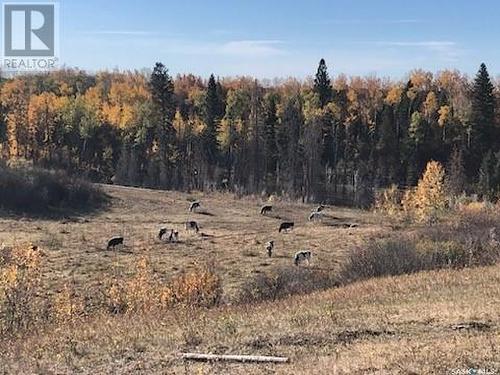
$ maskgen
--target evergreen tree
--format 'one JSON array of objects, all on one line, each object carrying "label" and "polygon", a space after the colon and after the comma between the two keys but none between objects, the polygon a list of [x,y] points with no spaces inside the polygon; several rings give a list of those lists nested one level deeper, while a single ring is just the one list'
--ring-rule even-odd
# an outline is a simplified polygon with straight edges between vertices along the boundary
[{"label": "evergreen tree", "polygon": [[204,118],[205,128],[202,137],[207,160],[210,164],[214,164],[217,159],[219,147],[217,137],[219,129],[219,124],[220,120],[223,116],[224,103],[220,96],[222,91],[220,85],[216,81],[214,75],[212,74],[209,79],[205,98],[204,113]]},{"label": "evergreen tree", "polygon": [[[174,89],[173,83],[168,71],[162,63],[156,63],[150,78],[149,84],[152,100],[153,108],[152,113],[154,129],[154,135],[152,142],[149,146],[152,158],[147,163],[156,163],[159,171],[159,187],[166,188],[172,187],[172,170],[175,163],[176,147],[175,131],[172,122],[175,112]],[[149,165],[147,171],[154,171],[157,166]],[[153,180],[152,176],[150,176],[149,180]]]},{"label": "evergreen tree", "polygon": [[330,79],[328,73],[326,64],[324,59],[321,58],[314,81],[314,92],[318,94],[320,102],[321,107],[324,107],[331,99],[332,93],[332,89]]},{"label": "evergreen tree", "polygon": [[499,144],[498,137],[495,131],[495,105],[494,88],[487,71],[486,65],[482,63],[473,84],[471,102],[470,129],[470,162],[468,168],[471,175],[476,175],[480,164],[483,157],[489,150],[496,151]]},{"label": "evergreen tree", "polygon": [[175,113],[174,88],[173,82],[165,66],[161,63],[157,61],[150,78],[149,85],[153,104],[154,104],[161,117],[160,120],[164,126],[173,129],[171,124]]}]

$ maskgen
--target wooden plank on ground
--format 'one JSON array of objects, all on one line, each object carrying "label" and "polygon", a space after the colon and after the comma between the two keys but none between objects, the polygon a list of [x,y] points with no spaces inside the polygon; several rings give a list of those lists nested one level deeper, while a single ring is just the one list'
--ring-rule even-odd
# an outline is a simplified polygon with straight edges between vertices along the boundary
[{"label": "wooden plank on ground", "polygon": [[276,363],[285,363],[289,362],[289,358],[285,357],[264,356],[256,355],[221,355],[213,354],[191,353],[178,353],[179,357],[187,360],[208,361],[224,361],[247,362]]}]

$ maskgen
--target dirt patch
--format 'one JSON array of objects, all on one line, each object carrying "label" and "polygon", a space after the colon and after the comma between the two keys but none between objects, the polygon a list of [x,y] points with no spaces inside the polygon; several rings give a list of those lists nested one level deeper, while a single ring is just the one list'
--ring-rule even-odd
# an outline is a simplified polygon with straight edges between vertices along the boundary
[{"label": "dirt patch", "polygon": [[348,330],[340,332],[337,336],[337,343],[347,344],[358,340],[362,340],[374,337],[385,336],[394,336],[395,332],[387,330],[376,330],[367,329],[363,330]]},{"label": "dirt patch", "polygon": [[488,323],[476,321],[469,321],[471,322],[467,322],[455,324],[450,327],[454,330],[469,330],[486,331],[491,329],[492,325]]}]

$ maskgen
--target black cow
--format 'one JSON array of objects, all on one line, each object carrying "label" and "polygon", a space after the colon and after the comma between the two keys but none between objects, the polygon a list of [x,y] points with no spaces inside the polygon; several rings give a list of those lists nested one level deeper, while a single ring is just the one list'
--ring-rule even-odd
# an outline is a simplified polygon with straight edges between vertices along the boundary
[{"label": "black cow", "polygon": [[265,205],[264,207],[263,205],[260,211],[260,214],[263,215],[272,211],[272,206],[270,205]]},{"label": "black cow", "polygon": [[158,236],[159,239],[162,240],[162,238],[167,232],[167,228],[164,227],[160,228],[160,230]]},{"label": "black cow", "polygon": [[200,202],[198,201],[194,201],[196,202],[192,202],[190,206],[189,211],[192,212],[196,210],[196,209],[200,207]]},{"label": "black cow", "polygon": [[288,231],[294,228],[294,222],[282,222],[279,228],[279,232],[284,231]]},{"label": "black cow", "polygon": [[114,248],[119,245],[123,245],[124,239],[123,237],[113,237],[108,241],[107,250],[110,250],[111,248],[115,249]]}]

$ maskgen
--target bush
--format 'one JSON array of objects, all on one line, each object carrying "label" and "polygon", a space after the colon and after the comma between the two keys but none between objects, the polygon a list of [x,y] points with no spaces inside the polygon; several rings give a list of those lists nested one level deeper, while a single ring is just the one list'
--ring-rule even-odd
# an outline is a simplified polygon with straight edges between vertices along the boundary
[{"label": "bush", "polygon": [[352,282],[357,280],[390,275],[397,275],[415,272],[423,268],[414,243],[403,238],[395,238],[397,239],[383,240],[372,242],[365,247],[359,249],[351,253],[346,263],[343,267],[340,274],[340,280],[344,283]]},{"label": "bush", "polygon": [[222,285],[221,278],[214,271],[211,267],[198,267],[194,270],[180,275],[176,277],[171,281],[169,286],[164,290],[163,299],[165,303],[176,305],[180,304],[195,307],[211,307],[219,304],[222,297]]},{"label": "bush", "polygon": [[300,267],[284,267],[265,274],[259,274],[247,281],[242,287],[239,297],[239,301],[245,303],[256,301],[272,300],[273,301],[292,295],[309,293],[318,290],[328,289],[337,285],[337,282],[332,273],[318,270]]},{"label": "bush", "polygon": [[13,247],[5,247],[0,250],[0,332],[9,333],[13,333],[19,330],[31,329],[40,319],[45,319],[45,306],[44,301],[40,298],[41,292],[40,271],[41,251],[36,247],[29,245],[17,245]]},{"label": "bush", "polygon": [[21,169],[15,169],[0,165],[0,208],[14,212],[42,214],[65,209],[85,209],[98,208],[107,201],[106,195],[92,184],[78,178],[72,177],[61,171],[52,171],[30,167],[25,167]]},{"label": "bush", "polygon": [[361,248],[351,253],[340,274],[339,279],[342,283],[346,283],[367,278],[391,275],[407,274],[425,270],[444,268],[458,268],[490,265],[500,261],[500,239],[496,233],[500,233],[500,218],[498,213],[481,211],[473,214],[458,214],[456,221],[449,224],[443,224],[429,228],[412,236],[404,236],[372,242]]},{"label": "bush", "polygon": [[374,207],[375,211],[385,214],[393,218],[401,218],[403,213],[402,206],[403,192],[395,184],[390,187],[382,190],[376,193],[375,198],[375,202]]},{"label": "bush", "polygon": [[181,305],[185,307],[211,307],[219,304],[222,297],[221,278],[209,267],[199,267],[175,277],[168,283],[162,283],[155,276],[150,264],[144,257],[137,261],[135,274],[127,279],[114,279],[107,291],[107,308],[112,313],[120,313],[143,312],[159,309],[163,309]]}]

